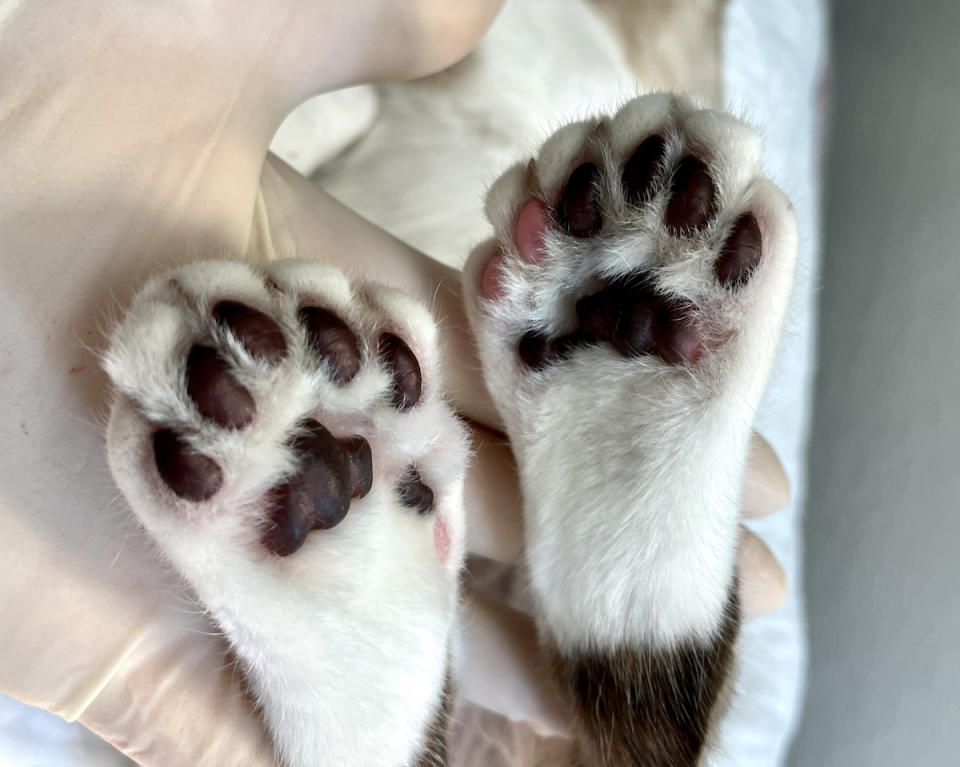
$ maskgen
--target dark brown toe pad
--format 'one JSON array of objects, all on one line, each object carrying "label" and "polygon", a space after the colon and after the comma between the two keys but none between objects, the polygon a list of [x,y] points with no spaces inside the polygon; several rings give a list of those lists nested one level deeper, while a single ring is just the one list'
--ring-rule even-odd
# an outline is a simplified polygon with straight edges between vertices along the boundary
[{"label": "dark brown toe pad", "polygon": [[599,169],[592,163],[585,163],[576,168],[570,176],[557,208],[557,215],[565,230],[575,237],[582,238],[591,236],[600,231],[603,222],[598,197],[598,187]]},{"label": "dark brown toe pad", "polygon": [[230,301],[222,301],[214,306],[212,313],[218,322],[229,328],[244,347],[251,355],[263,359],[272,364],[278,364],[286,354],[287,346],[285,337],[278,324],[266,314],[238,302]]},{"label": "dark brown toe pad", "polygon": [[298,317],[307,333],[308,344],[317,357],[329,365],[331,377],[339,384],[346,384],[353,380],[359,371],[361,362],[361,357],[358,339],[342,319],[329,309],[307,306],[301,308]]},{"label": "dark brown toe pad", "polygon": [[197,344],[189,352],[186,364],[186,384],[187,392],[202,416],[224,428],[237,429],[247,426],[255,417],[256,407],[252,396],[248,390],[236,381],[231,372],[227,363],[214,348]]},{"label": "dark brown toe pad", "polygon": [[405,411],[415,406],[420,401],[422,390],[422,375],[418,360],[407,344],[399,337],[390,333],[383,333],[378,340],[378,355],[391,377],[391,390],[389,395],[392,405],[400,411]]},{"label": "dark brown toe pad", "polygon": [[665,224],[676,234],[698,231],[704,227],[715,213],[716,199],[716,188],[704,163],[695,157],[689,156],[681,161],[674,172],[671,184],[670,196],[665,215]]},{"label": "dark brown toe pad", "polygon": [[751,212],[740,216],[733,225],[731,232],[724,244],[715,264],[715,274],[720,283],[727,287],[736,288],[746,284],[759,264],[762,256],[762,235],[756,218]]},{"label": "dark brown toe pad", "polygon": [[398,486],[398,492],[403,505],[416,511],[420,514],[427,514],[433,509],[434,501],[433,491],[423,483],[419,473],[411,467],[407,473],[401,480]]},{"label": "dark brown toe pad", "polygon": [[223,474],[219,465],[211,459],[192,450],[179,434],[169,429],[163,429],[154,433],[152,440],[155,460],[159,475],[171,490],[179,497],[196,502],[208,500],[220,489],[223,479]]},{"label": "dark brown toe pad", "polygon": [[666,151],[666,142],[661,136],[653,136],[642,142],[626,164],[624,168],[622,180],[624,193],[627,201],[633,204],[638,204],[649,198],[652,194],[654,181],[663,163]]}]

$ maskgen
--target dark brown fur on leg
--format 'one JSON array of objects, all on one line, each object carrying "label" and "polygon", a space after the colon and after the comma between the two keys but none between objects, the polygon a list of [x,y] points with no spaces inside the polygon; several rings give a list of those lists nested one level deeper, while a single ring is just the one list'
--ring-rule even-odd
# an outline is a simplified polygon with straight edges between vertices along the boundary
[{"label": "dark brown fur on leg", "polygon": [[712,641],[681,643],[670,649],[623,646],[611,651],[588,652],[576,655],[562,655],[554,648],[552,654],[554,675],[576,712],[582,767],[695,767],[708,744],[710,730],[725,702],[734,664],[734,649],[740,622],[739,601],[735,585],[731,592],[724,619]]},{"label": "dark brown fur on leg", "polygon": [[438,702],[436,711],[433,719],[427,730],[423,749],[414,761],[411,767],[444,767],[448,764],[447,753],[447,735],[449,728],[453,697],[453,684],[450,670],[448,666],[443,692]]}]

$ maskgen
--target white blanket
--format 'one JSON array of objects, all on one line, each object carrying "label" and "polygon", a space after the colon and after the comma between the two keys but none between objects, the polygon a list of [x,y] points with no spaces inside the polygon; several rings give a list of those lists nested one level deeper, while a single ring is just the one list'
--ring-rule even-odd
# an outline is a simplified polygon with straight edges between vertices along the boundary
[{"label": "white blanket", "polygon": [[726,756],[720,764],[741,767],[766,767],[782,763],[801,709],[806,661],[802,572],[802,512],[805,500],[806,452],[815,359],[815,291],[819,252],[822,131],[826,116],[823,87],[826,58],[826,13],[823,0],[732,0],[725,29],[725,89],[729,105],[763,130],[766,170],[794,201],[801,233],[797,283],[780,358],[772,376],[756,427],[778,451],[793,486],[793,501],[788,509],[750,526],[763,537],[785,567],[791,585],[788,600],[776,613],[745,626],[740,693],[725,734]]}]

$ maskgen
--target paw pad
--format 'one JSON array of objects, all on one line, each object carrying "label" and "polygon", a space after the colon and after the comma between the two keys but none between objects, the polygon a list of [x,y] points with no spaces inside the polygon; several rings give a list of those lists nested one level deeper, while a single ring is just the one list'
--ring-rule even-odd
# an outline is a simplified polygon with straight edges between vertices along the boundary
[{"label": "paw pad", "polygon": [[238,429],[248,426],[255,416],[256,408],[253,398],[249,391],[236,381],[230,371],[228,365],[215,349],[207,346],[197,345],[190,350],[186,365],[186,385],[188,394],[203,417],[207,418],[223,428]]},{"label": "paw pad", "polygon": [[359,372],[361,359],[358,340],[348,326],[333,312],[323,307],[301,307],[298,316],[306,331],[309,344],[314,353],[329,364],[332,378],[340,384],[350,383]]},{"label": "paw pad", "polygon": [[368,443],[363,438],[353,437],[345,444],[339,441],[319,422],[311,419],[304,424],[305,433],[297,436],[292,445],[293,453],[298,457],[299,467],[295,475],[271,491],[269,523],[260,540],[267,549],[280,556],[290,555],[302,546],[310,532],[317,529],[331,529],[342,521],[348,513],[352,497],[361,497],[369,491],[372,474],[371,452]]},{"label": "paw pad", "polygon": [[[638,141],[628,135],[640,122],[642,99],[625,108],[628,117],[576,132],[556,135],[579,136],[574,143],[549,140],[539,158],[523,171],[520,165],[492,189],[491,197],[513,196],[488,205],[500,242],[479,275],[478,294],[487,301],[505,304],[489,320],[501,324],[525,371],[540,371],[575,355],[578,348],[605,344],[626,358],[654,357],[669,365],[694,365],[735,335],[739,306],[733,292],[743,290],[762,263],[764,243],[756,211],[763,207],[750,196],[746,169],[732,170],[732,163],[751,157],[750,138],[733,118],[697,112],[682,116],[683,104],[659,126],[646,125]],[[710,135],[693,135],[711,125]]]},{"label": "paw pad", "polygon": [[745,285],[760,262],[762,254],[762,238],[758,222],[753,214],[745,214],[737,219],[729,236],[723,246],[715,265],[716,278],[726,287],[739,287]]},{"label": "paw pad", "polygon": [[155,459],[158,472],[163,480],[177,496],[190,501],[198,502],[207,500],[218,492],[223,482],[223,472],[216,462],[209,458],[192,451],[183,439],[170,429],[163,429],[154,433],[152,440]]},{"label": "paw pad", "polygon": [[221,324],[230,329],[247,351],[252,355],[275,365],[280,363],[286,353],[287,345],[282,331],[275,321],[265,314],[238,302],[230,301],[221,301],[213,308],[213,315]]},{"label": "paw pad", "polygon": [[394,407],[401,411],[409,410],[419,402],[422,388],[422,375],[418,360],[405,342],[394,334],[386,333],[380,336],[378,343],[378,355],[391,374],[392,386],[390,397]]},{"label": "paw pad", "polygon": [[415,470],[411,468],[401,481],[398,487],[398,492],[402,505],[415,510],[420,514],[427,514],[432,510],[434,502],[434,495],[432,490],[423,483],[420,474]]},{"label": "paw pad", "polygon": [[686,157],[681,161],[673,175],[670,192],[670,200],[667,206],[664,223],[676,234],[697,231],[705,227],[714,214],[716,201],[716,189],[706,167],[702,161],[693,157]]},{"label": "paw pad", "polygon": [[518,353],[521,359],[528,368],[535,371],[543,369],[559,356],[555,341],[541,331],[534,330],[526,333],[521,339],[518,346]]},{"label": "paw pad", "polygon": [[[182,517],[221,536],[235,524],[227,538],[285,557],[299,550],[314,530],[329,530],[342,524],[357,504],[371,513],[350,527],[354,535],[366,536],[373,526],[392,524],[377,505],[391,498],[388,514],[431,516],[421,527],[398,523],[432,548],[435,523],[460,533],[459,508],[437,510],[438,498],[447,498],[448,483],[460,481],[466,451],[458,421],[424,380],[434,374],[435,339],[427,312],[412,299],[378,285],[353,286],[341,272],[309,262],[289,261],[269,265],[266,274],[231,262],[200,262],[154,279],[141,290],[114,336],[104,367],[134,407],[120,406],[113,413],[149,452],[159,483],[147,477],[140,485],[163,514],[186,510],[171,498],[204,506]],[[128,465],[137,452],[126,449],[113,454]],[[428,472],[441,485],[428,488],[420,472]],[[133,476],[145,469],[141,461],[127,467]],[[371,493],[380,482],[389,492]],[[444,565],[455,572],[459,560]],[[419,360],[414,347],[427,356]]]},{"label": "paw pad", "polygon": [[576,304],[577,329],[572,333],[554,339],[538,330],[527,331],[518,343],[518,355],[528,369],[535,371],[542,370],[554,362],[568,357],[577,347],[608,343],[624,357],[656,356],[669,364],[695,363],[703,352],[703,334],[696,319],[696,310],[689,303],[668,299],[655,291],[651,282],[642,275],[633,274],[629,279],[612,282],[599,292],[580,299]]},{"label": "paw pad", "polygon": [[642,142],[626,164],[624,170],[622,178],[625,196],[628,202],[637,204],[649,198],[653,190],[653,183],[664,161],[666,152],[666,144],[663,138],[659,136],[653,136]]},{"label": "paw pad", "polygon": [[568,233],[581,238],[592,236],[600,230],[603,222],[598,199],[597,185],[599,178],[599,169],[592,162],[580,166],[574,170],[569,179],[563,195],[557,207],[558,217]]}]

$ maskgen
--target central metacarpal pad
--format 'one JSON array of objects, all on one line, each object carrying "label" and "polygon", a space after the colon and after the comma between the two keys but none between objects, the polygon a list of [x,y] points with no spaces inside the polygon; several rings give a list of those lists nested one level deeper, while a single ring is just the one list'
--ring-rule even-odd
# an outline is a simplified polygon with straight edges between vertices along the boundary
[{"label": "central metacarpal pad", "polygon": [[269,492],[270,507],[269,522],[261,540],[270,551],[281,556],[290,555],[300,548],[311,531],[330,529],[340,523],[347,515],[352,497],[365,495],[364,484],[369,491],[369,478],[372,474],[370,446],[360,437],[353,437],[349,444],[350,456],[342,445],[320,422],[310,419],[303,424],[304,432],[296,437],[292,444],[293,453],[299,457],[300,465],[295,475]]},{"label": "central metacarpal pad", "polygon": [[696,314],[693,306],[687,302],[667,298],[656,291],[651,280],[642,272],[610,283],[599,293],[580,300],[577,305],[577,316],[581,323],[581,335],[588,342],[608,341],[622,355],[631,357],[654,355],[671,364],[696,363],[702,350],[702,337],[696,322]]},{"label": "central metacarpal pad", "polygon": [[530,370],[540,370],[552,363],[567,358],[578,347],[607,343],[625,357],[655,356],[667,363],[676,365],[697,363],[704,349],[704,336],[698,321],[696,308],[689,302],[667,298],[656,291],[651,280],[641,272],[612,282],[596,293],[581,298],[576,304],[577,328],[571,333],[554,339],[540,331],[528,331],[518,342],[518,355]]}]

